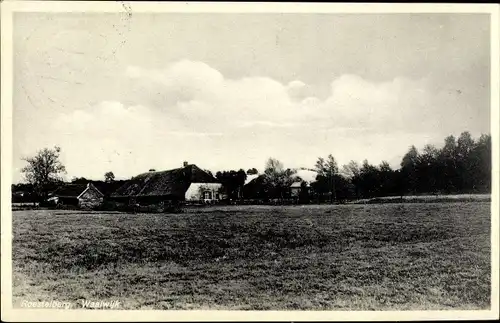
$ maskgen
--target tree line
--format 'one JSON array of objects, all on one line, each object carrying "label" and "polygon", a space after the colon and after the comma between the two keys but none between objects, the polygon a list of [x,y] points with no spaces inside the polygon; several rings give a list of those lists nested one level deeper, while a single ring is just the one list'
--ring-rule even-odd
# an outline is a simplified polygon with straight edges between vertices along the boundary
[{"label": "tree line", "polygon": [[[228,190],[231,199],[237,196],[236,192],[243,192],[243,198],[260,199],[274,199],[293,198],[290,185],[295,182],[301,182],[298,198],[304,201],[312,200],[333,202],[354,199],[421,194],[489,193],[491,189],[491,135],[484,134],[474,140],[469,132],[465,131],[457,138],[452,135],[446,137],[442,149],[429,144],[424,146],[420,153],[415,146],[411,146],[403,158],[398,169],[393,169],[386,160],[377,165],[370,164],[366,159],[360,164],[354,160],[340,167],[333,155],[318,158],[314,167],[317,174],[314,183],[307,183],[297,176],[296,171],[285,167],[278,159],[268,158],[263,174],[244,187],[245,177],[244,170],[217,173],[217,177]],[[255,173],[249,169],[246,174]]]},{"label": "tree line", "polygon": [[[243,198],[254,199],[284,199],[297,198],[302,201],[334,202],[355,199],[389,196],[398,196],[418,194],[440,194],[487,193],[491,191],[491,135],[484,134],[474,140],[469,132],[465,131],[457,139],[452,135],[446,137],[442,149],[426,144],[420,152],[415,146],[411,146],[403,158],[398,169],[392,169],[387,161],[383,161],[378,165],[374,165],[365,160],[360,164],[353,160],[340,168],[334,156],[330,154],[325,158],[319,156],[313,168],[317,174],[314,182],[308,183],[299,177],[296,170],[285,167],[282,162],[274,158],[268,158],[261,174],[256,168],[220,171],[213,176],[222,184],[222,191],[227,199],[234,200]],[[27,191],[41,199],[46,198],[48,192],[63,183],[61,176],[66,170],[60,159],[60,147],[52,149],[44,148],[33,157],[25,158],[27,164],[22,170],[27,183],[13,185],[13,191]],[[91,181],[105,191],[110,191],[122,183],[115,181],[113,172],[107,172],[104,176],[104,181]],[[300,183],[298,195],[294,195],[290,187],[294,183]],[[88,182],[86,178],[73,178],[72,183],[83,183]],[[248,175],[259,175],[246,185],[244,185]]]}]

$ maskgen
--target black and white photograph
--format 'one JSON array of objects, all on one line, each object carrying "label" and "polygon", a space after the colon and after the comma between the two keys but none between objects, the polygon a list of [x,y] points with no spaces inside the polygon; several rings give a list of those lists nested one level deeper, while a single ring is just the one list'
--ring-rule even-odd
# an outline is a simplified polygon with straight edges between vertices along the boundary
[{"label": "black and white photograph", "polygon": [[244,320],[269,318],[290,320],[335,319],[351,320],[392,313],[388,320],[416,318],[498,318],[498,87],[498,5],[386,5],[279,3],[251,3],[57,2],[3,1],[2,14],[2,313],[3,320],[21,320],[24,312],[29,320],[62,317],[67,321],[115,316],[133,320],[156,313],[165,320],[182,319],[225,319]]}]

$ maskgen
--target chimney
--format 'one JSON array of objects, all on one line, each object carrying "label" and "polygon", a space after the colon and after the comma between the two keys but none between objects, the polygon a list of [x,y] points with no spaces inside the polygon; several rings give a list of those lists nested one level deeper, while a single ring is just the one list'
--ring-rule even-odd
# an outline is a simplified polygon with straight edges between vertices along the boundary
[{"label": "chimney", "polygon": [[186,161],[183,162],[183,167],[187,167],[188,166],[188,162]]}]

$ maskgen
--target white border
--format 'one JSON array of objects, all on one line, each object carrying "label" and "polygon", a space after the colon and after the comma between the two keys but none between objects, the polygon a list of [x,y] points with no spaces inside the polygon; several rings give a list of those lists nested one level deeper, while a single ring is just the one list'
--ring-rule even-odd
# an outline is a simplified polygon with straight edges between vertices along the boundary
[{"label": "white border", "polygon": [[[271,3],[228,3],[186,2],[182,3],[124,2],[36,1],[3,1],[1,5],[1,94],[1,202],[1,212],[1,295],[2,321],[52,321],[149,321],[153,320],[176,321],[270,321],[274,320],[287,321],[337,321],[368,320],[372,321],[389,320],[428,320],[451,319],[455,320],[494,319],[499,317],[499,217],[499,126],[500,122],[499,111],[500,96],[499,61],[499,6],[495,4],[341,4]],[[85,310],[28,310],[12,308],[12,256],[11,252],[12,214],[10,204],[10,192],[12,161],[12,83],[13,76],[12,37],[12,18],[14,12],[126,12],[126,7],[131,8],[131,13],[150,12],[171,12],[272,13],[448,13],[491,13],[491,128],[493,155],[492,159],[492,245],[492,280],[491,311],[344,311],[164,311],[148,310],[144,311],[114,310],[91,311]]]},{"label": "white border", "polygon": [[500,6],[496,5],[496,10],[492,11],[491,16],[491,49],[490,53],[491,61],[491,122],[492,150],[492,198],[491,209],[492,213],[491,222],[491,250],[492,254],[491,261],[492,274],[491,279],[491,292],[492,312],[495,313],[495,318],[499,319],[499,308],[500,304],[499,289],[499,262],[500,252],[499,248],[500,244],[499,231],[500,224],[499,219],[500,214],[499,209],[499,190],[500,178],[499,174],[500,160],[499,150],[500,146],[500,81],[500,26],[499,22]]},{"label": "white border", "polygon": [[398,3],[390,4],[368,3],[311,3],[255,2],[251,3],[235,2],[178,2],[157,2],[97,1],[42,1],[7,1],[2,4],[6,10],[21,12],[124,12],[128,11],[125,7],[131,8],[131,12],[175,12],[236,13],[358,13],[477,13],[492,13],[498,6],[489,4],[408,4]]}]

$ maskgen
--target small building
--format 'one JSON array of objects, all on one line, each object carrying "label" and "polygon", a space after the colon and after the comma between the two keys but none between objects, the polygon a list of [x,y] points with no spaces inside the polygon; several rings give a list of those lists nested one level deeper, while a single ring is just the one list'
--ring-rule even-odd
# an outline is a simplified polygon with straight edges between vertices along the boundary
[{"label": "small building", "polygon": [[102,204],[104,195],[91,183],[85,184],[66,184],[58,188],[52,193],[50,195],[49,201],[50,201],[56,204],[77,206],[81,208],[93,208],[98,206]]},{"label": "small building", "polygon": [[[302,189],[302,182],[293,182],[290,187],[291,197],[299,197],[300,194]],[[305,183],[305,187],[308,191],[308,194],[310,191],[310,184],[306,182]]]},{"label": "small building", "polygon": [[196,166],[185,162],[183,167],[164,171],[157,171],[151,170],[145,173],[138,175],[127,181],[110,196],[113,200],[130,204],[138,204],[145,205],[166,202],[170,203],[187,202],[201,202],[210,203],[218,201],[222,199],[221,191],[222,185],[212,175]]},{"label": "small building", "polygon": [[304,188],[307,189],[307,194],[311,193],[311,184],[315,182],[316,180],[317,172],[313,170],[302,168],[297,170],[296,171],[295,177],[296,175],[297,179],[298,180],[291,184],[290,188],[291,196],[295,198],[299,197],[300,194],[302,189],[302,182],[306,183]]}]

